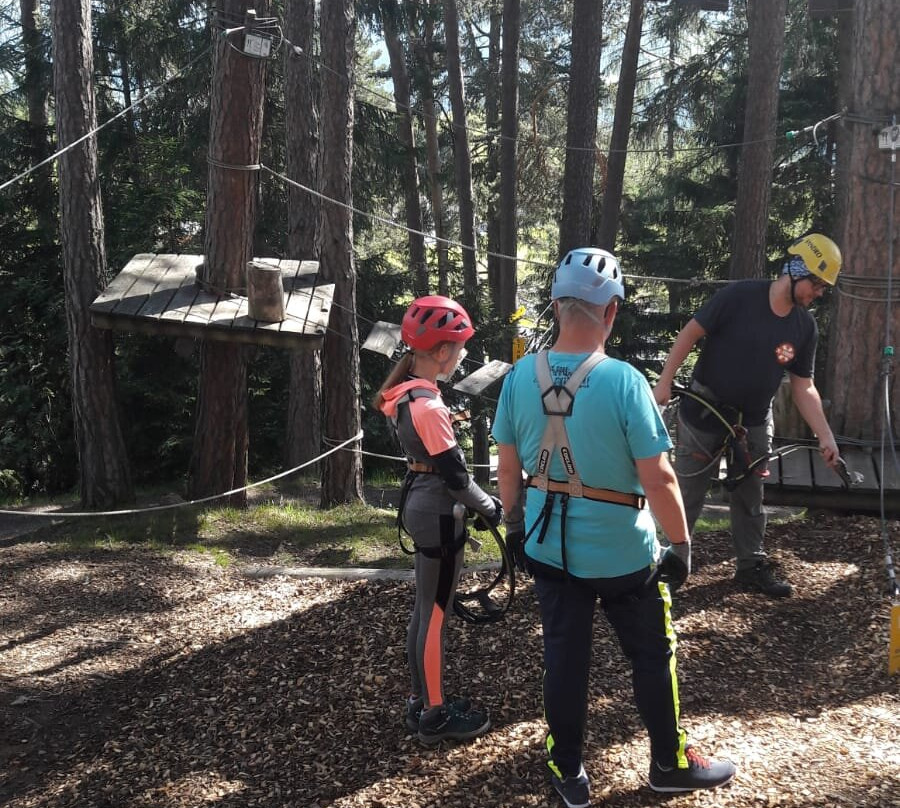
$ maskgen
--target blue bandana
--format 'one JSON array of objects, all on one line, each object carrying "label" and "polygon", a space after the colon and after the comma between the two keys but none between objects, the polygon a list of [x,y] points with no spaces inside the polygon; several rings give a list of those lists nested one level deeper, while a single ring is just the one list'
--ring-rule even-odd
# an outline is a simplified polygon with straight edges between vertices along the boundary
[{"label": "blue bandana", "polygon": [[803,259],[799,256],[792,256],[784,265],[782,271],[782,275],[789,275],[796,281],[813,274],[808,269]]}]

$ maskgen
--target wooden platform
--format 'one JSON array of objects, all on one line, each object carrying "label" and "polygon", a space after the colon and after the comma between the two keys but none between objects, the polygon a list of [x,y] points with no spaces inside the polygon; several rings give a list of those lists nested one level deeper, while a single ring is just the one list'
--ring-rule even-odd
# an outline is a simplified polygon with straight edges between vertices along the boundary
[{"label": "wooden platform", "polygon": [[769,504],[792,505],[862,512],[879,512],[881,505],[880,485],[883,478],[885,487],[884,499],[886,510],[893,515],[900,513],[900,481],[889,446],[886,452],[884,465],[881,464],[880,449],[869,449],[847,446],[838,446],[849,471],[862,474],[862,481],[846,490],[838,474],[827,467],[818,451],[799,451],[788,454],[769,464],[770,477],[765,480],[764,501]]},{"label": "wooden platform", "polygon": [[196,269],[203,261],[203,256],[187,254],[139,254],[134,256],[90,307],[92,322],[96,327],[131,332],[265,345],[305,350],[321,349],[326,330],[334,291],[334,284],[317,285],[318,262],[270,259],[253,259],[279,266],[282,270],[285,294],[285,320],[275,323],[261,322],[249,317],[247,297],[233,294],[218,295],[205,290],[196,283]]}]

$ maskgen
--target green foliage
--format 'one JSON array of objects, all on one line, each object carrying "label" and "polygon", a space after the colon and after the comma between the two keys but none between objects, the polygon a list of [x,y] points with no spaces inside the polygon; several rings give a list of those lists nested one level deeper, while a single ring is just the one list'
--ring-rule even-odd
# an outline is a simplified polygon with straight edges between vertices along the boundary
[{"label": "green foliage", "polygon": [[[746,87],[746,6],[735,0],[729,14],[699,14],[676,3],[647,3],[645,49],[636,101],[617,252],[629,277],[628,296],[611,349],[651,376],[659,369],[675,334],[727,273]],[[211,8],[185,0],[150,0],[139,4],[95,4],[95,62],[98,120],[105,121],[194,61],[193,65],[134,111],[123,115],[98,135],[109,270],[114,275],[137,252],[202,253],[209,126]],[[66,327],[51,167],[0,193],[0,275],[6,311],[0,329],[0,496],[69,490],[77,479],[66,355]],[[519,74],[518,213],[520,254],[545,265],[519,264],[520,299],[535,317],[547,303],[550,267],[555,256],[565,151],[572,3],[523,2]],[[457,238],[453,130],[448,117],[441,6],[414,1],[388,4],[368,0],[358,7],[361,20],[356,71],[353,206],[373,215],[403,222],[399,140],[384,59],[378,56],[382,14],[395,10],[401,38],[407,45],[424,37],[425,14],[432,14],[435,38],[429,66],[410,54],[418,163],[425,166],[421,80],[430,80],[442,107],[438,121],[443,189],[451,238]],[[837,111],[836,31],[833,21],[809,21],[805,0],[790,0],[768,242],[773,271],[788,240],[805,229],[833,230],[834,127],[788,141],[785,131],[801,130]],[[183,478],[190,458],[198,365],[190,344],[129,334],[116,337],[118,394],[135,479],[141,483]],[[503,4],[459,0],[480,254],[487,245],[484,225],[495,204],[489,161],[499,147],[498,133],[488,131],[485,101],[498,84],[486,58],[491,17]],[[353,221],[360,340],[375,321],[399,322],[411,293],[406,234],[358,212]],[[279,469],[288,396],[287,360],[282,352],[261,348],[253,351],[250,366],[251,477]],[[0,19],[0,133],[0,181],[38,160],[34,133],[27,127],[24,65],[16,19]],[[261,173],[256,254],[282,256],[286,253],[287,195],[285,184]],[[390,368],[390,360],[367,352],[360,363],[365,450],[393,457],[399,451],[384,419],[367,405]],[[605,2],[600,153],[606,147],[617,60],[628,7],[626,0]],[[269,62],[262,161],[283,171],[285,152],[282,55]],[[479,339],[489,353],[500,354],[508,338],[484,294],[475,314]],[[367,475],[397,470],[394,461],[365,458]],[[433,226],[426,185],[422,183],[426,228]],[[453,295],[462,293],[460,273],[449,278]],[[33,78],[49,92],[49,69]],[[447,394],[453,407],[469,404],[463,397]],[[49,36],[40,45],[49,59]],[[490,413],[492,390],[482,403]],[[819,321],[827,329],[827,309]]]}]

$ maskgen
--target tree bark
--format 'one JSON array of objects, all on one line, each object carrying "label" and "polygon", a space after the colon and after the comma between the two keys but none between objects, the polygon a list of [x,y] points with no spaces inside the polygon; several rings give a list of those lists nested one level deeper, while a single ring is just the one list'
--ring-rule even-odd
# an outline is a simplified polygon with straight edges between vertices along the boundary
[{"label": "tree bark", "polygon": [[623,190],[628,143],[633,111],[640,46],[643,27],[644,0],[631,0],[630,12],[623,49],[607,168],[606,186],[604,191],[597,245],[612,252],[615,248]]},{"label": "tree bark", "polygon": [[768,213],[775,147],[775,135],[778,111],[779,86],[782,66],[787,0],[772,0],[767,3],[747,2],[748,26],[749,66],[743,134],[743,145],[739,162],[730,271],[730,278],[745,278],[762,277],[766,269],[766,256]]},{"label": "tree bark", "polygon": [[[474,196],[472,181],[472,171],[462,67],[459,46],[459,18],[456,0],[443,0],[448,75],[453,126],[454,160],[459,213],[460,241],[466,247],[462,252],[463,276],[464,287],[463,302],[471,316],[477,317],[480,310],[477,266],[475,250]],[[487,426],[479,399],[473,399],[471,403],[473,448],[475,478],[481,482],[486,481],[488,474],[489,451]],[[474,363],[481,363],[485,357],[480,339],[476,337],[470,343],[469,352]]]},{"label": "tree bark", "polygon": [[[96,138],[92,136],[59,157],[59,179],[64,280],[75,435],[79,461],[79,486],[83,508],[107,508],[133,499],[131,477],[116,404],[113,339],[111,332],[94,328],[90,323],[89,306],[105,284],[107,274],[103,220],[99,182]],[[90,0],[58,0],[51,5],[53,40],[54,85],[59,146],[66,147],[97,126],[93,85],[93,64],[91,10]]]},{"label": "tree bark", "polygon": [[[44,56],[43,37],[40,27],[40,0],[20,0],[24,69],[23,88],[26,99],[31,164],[36,165],[48,157],[50,152],[48,109],[50,84],[52,79],[47,61]],[[52,243],[56,240],[57,225],[53,202],[52,167],[48,165],[36,172],[31,179],[34,196],[34,206],[42,239],[47,243]]]},{"label": "tree bark", "polygon": [[[205,234],[205,260],[197,279],[215,293],[238,292],[245,287],[245,266],[251,258],[256,215],[258,173],[250,168],[258,163],[262,130],[266,61],[248,57],[241,52],[244,32],[235,32],[226,39],[219,30],[214,32],[215,49],[211,96],[209,148],[210,156]],[[248,420],[247,403],[247,360],[244,346],[206,340],[202,345],[197,411],[189,486],[190,497],[201,498],[244,487],[247,481]],[[224,0],[221,8],[227,19],[241,18],[246,6],[239,0]],[[229,503],[238,508],[246,505],[245,490],[231,496]],[[267,2],[256,6],[260,16],[268,11]]]},{"label": "tree bark", "polygon": [[487,194],[487,214],[486,229],[488,254],[486,259],[489,294],[498,307],[502,298],[501,261],[498,254],[502,254],[500,228],[501,207],[499,182],[500,172],[500,142],[502,135],[498,138],[496,134],[500,130],[501,112],[501,45],[503,14],[498,8],[492,8],[490,14],[490,25],[488,35],[484,108],[485,112],[485,126],[488,133],[487,154],[484,183]]},{"label": "tree bark", "polygon": [[[330,204],[323,207],[320,235],[321,273],[325,281],[336,283],[328,333],[325,338],[323,358],[323,412],[324,438],[341,442],[357,434],[361,424],[358,332],[356,318],[356,281],[353,253],[352,213],[343,206]],[[352,206],[354,50],[356,24],[353,0],[330,0],[321,7],[322,71],[322,109],[326,111],[321,120],[320,164],[322,193],[327,197]],[[362,466],[359,453],[348,449],[331,454],[323,461],[321,505],[325,507],[362,500]]]},{"label": "tree bark", "polygon": [[[306,187],[316,189],[318,181],[319,107],[319,86],[314,57],[315,31],[315,0],[285,0],[285,33],[289,41],[300,49],[300,53],[286,48],[285,67],[286,172],[288,177]],[[284,454],[285,468],[294,468],[321,454],[321,359],[319,351],[301,350],[288,353],[289,375],[289,391]],[[297,260],[314,260],[317,256],[317,233],[321,206],[318,198],[294,186],[288,186],[288,249],[290,257]]]},{"label": "tree bark", "polygon": [[434,40],[434,28],[431,12],[424,15],[422,44],[417,48],[419,65],[417,86],[422,100],[427,160],[427,173],[434,231],[437,239],[436,250],[438,262],[438,293],[445,296],[449,295],[450,260],[447,239],[446,215],[444,210],[441,161],[438,132],[438,123],[440,108],[435,97],[432,76],[438,72],[433,60]]},{"label": "tree bark", "polygon": [[563,199],[559,251],[560,257],[572,249],[590,244],[591,217],[596,135],[599,94],[603,1],[599,0],[574,0],[572,29],[572,62],[568,92],[566,153],[563,182]]},{"label": "tree bark", "polygon": [[[507,323],[516,307],[517,281],[517,161],[519,77],[519,50],[521,19],[520,0],[504,0],[503,8],[502,87],[502,105],[500,161],[500,251],[505,257],[500,262],[500,299],[497,307],[502,322]],[[508,340],[504,340],[507,360],[511,359],[511,347]]]},{"label": "tree bark", "polygon": [[397,130],[398,138],[403,146],[402,161],[402,172],[409,254],[409,264],[412,276],[414,296],[418,297],[429,294],[429,283],[425,247],[416,155],[416,148],[411,107],[410,82],[404,50],[395,16],[398,8],[392,3],[383,13],[383,28],[393,85],[397,119]]},{"label": "tree bark", "polygon": [[465,303],[471,314],[476,308],[478,300],[478,280],[475,251],[475,235],[473,191],[471,159],[463,77],[459,46],[459,19],[456,0],[443,0],[447,66],[449,81],[449,92],[452,114],[455,177],[459,212],[460,241],[465,247],[462,252],[464,295]]},{"label": "tree bark", "polygon": [[[879,150],[875,130],[888,126],[900,96],[900,73],[896,68],[896,44],[900,38],[900,6],[893,0],[857,0],[855,8],[850,109],[859,120],[847,120],[849,150],[844,163],[847,187],[847,205],[838,232],[845,265],[839,278],[836,310],[831,324],[827,394],[831,399],[830,422],[835,434],[865,440],[880,440],[885,424],[885,388],[894,430],[887,440],[896,439],[900,396],[892,357],[886,356],[884,348],[893,344],[900,329],[900,209],[895,200],[900,174],[888,151]],[[892,272],[891,298],[889,302],[887,281]]]}]

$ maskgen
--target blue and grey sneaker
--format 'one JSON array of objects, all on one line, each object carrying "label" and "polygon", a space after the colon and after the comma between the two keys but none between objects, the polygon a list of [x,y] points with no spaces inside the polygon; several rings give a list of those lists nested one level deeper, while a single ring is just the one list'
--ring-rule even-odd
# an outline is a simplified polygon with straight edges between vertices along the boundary
[{"label": "blue and grey sneaker", "polygon": [[717,760],[705,757],[689,746],[685,751],[688,764],[687,768],[671,767],[662,767],[656,762],[651,763],[649,777],[651,790],[662,793],[673,793],[686,792],[703,789],[712,789],[728,783],[734,777],[736,770],[734,764],[726,760]]},{"label": "blue and grey sneaker", "polygon": [[[417,697],[409,696],[406,701],[405,718],[406,726],[411,733],[417,733],[419,729],[419,724],[422,712],[424,708],[424,700],[422,696]],[[452,697],[447,701],[458,710],[465,712],[471,707],[470,699],[463,697]]]},{"label": "blue and grey sneaker", "polygon": [[472,708],[468,706],[464,709],[457,705],[464,703],[468,705],[467,699],[460,702],[451,702],[423,711],[419,719],[418,738],[422,743],[429,746],[437,744],[444,740],[468,740],[483,734],[490,728],[490,720],[486,711]]},{"label": "blue and grey sneaker", "polygon": [[577,775],[561,777],[550,766],[551,780],[552,786],[568,808],[587,808],[590,804],[590,795],[589,780],[582,764]]}]

